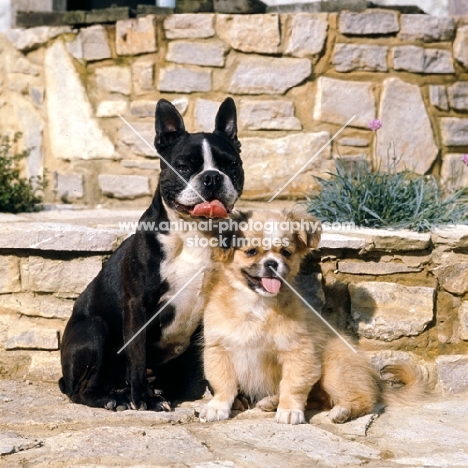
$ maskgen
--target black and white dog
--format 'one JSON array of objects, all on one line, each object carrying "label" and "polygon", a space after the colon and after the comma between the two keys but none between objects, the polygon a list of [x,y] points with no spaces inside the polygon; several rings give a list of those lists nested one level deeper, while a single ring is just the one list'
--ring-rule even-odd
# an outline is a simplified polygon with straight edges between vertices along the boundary
[{"label": "black and white dog", "polygon": [[[166,398],[198,397],[204,390],[201,367],[197,366],[196,333],[200,326],[204,304],[202,290],[203,274],[195,276],[202,266],[209,268],[211,264],[211,252],[209,247],[189,247],[186,238],[190,233],[166,228],[171,221],[226,217],[242,192],[244,180],[237,130],[236,108],[233,99],[227,98],[221,105],[216,116],[214,132],[190,134],[186,131],[182,117],[171,103],[162,99],[157,103],[155,146],[162,158],[160,179],[151,204],[139,220],[154,224],[155,230],[139,230],[122,244],[104,265],[101,271],[78,298],[64,333],[61,354],[63,376],[59,381],[60,388],[73,402],[95,407],[170,410],[169,402],[160,394],[156,394],[154,388],[162,389]],[[136,337],[137,332],[172,298],[171,303]],[[151,370],[157,380],[150,386],[148,382],[148,374]],[[117,353],[126,344],[124,351]]]}]

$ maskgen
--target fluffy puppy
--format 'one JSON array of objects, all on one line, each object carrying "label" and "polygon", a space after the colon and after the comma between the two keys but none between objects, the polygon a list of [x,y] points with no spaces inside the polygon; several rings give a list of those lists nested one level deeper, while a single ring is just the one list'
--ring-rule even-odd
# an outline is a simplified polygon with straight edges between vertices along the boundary
[{"label": "fluffy puppy", "polygon": [[[229,417],[233,403],[239,393],[246,395],[259,408],[265,411],[276,411],[276,422],[296,424],[305,422],[304,412],[308,398],[309,405],[332,409],[328,415],[333,422],[340,423],[370,412],[377,401],[383,400],[382,384],[377,373],[363,355],[353,351],[351,345],[333,333],[319,317],[311,311],[291,289],[303,258],[312,249],[317,247],[320,239],[320,223],[309,214],[302,212],[259,212],[239,213],[233,218],[241,228],[231,235],[229,249],[217,249],[218,266],[204,315],[204,363],[206,376],[214,392],[214,396],[200,412],[200,417],[208,421],[223,420]],[[385,369],[398,379],[410,384],[416,380],[415,372],[407,366],[394,366]]]}]

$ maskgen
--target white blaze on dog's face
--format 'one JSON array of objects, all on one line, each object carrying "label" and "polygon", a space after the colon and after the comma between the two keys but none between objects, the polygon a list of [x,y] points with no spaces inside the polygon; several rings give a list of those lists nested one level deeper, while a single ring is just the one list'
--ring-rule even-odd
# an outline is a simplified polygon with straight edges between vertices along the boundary
[{"label": "white blaze on dog's face", "polygon": [[160,193],[166,206],[182,217],[203,218],[226,218],[240,195],[244,184],[244,175],[240,153],[241,145],[237,137],[237,113],[234,101],[228,97],[220,106],[215,118],[215,124],[213,133],[199,133],[191,134],[186,131],[182,116],[172,104],[162,98],[158,103],[156,113],[156,129],[155,146],[161,156]]},{"label": "white blaze on dog's face", "polygon": [[[318,245],[320,238],[320,223],[308,213],[302,212],[267,212],[257,211],[257,212],[240,215],[249,226],[245,229],[240,229],[232,239],[231,260],[227,266],[236,280],[244,284],[249,288],[264,297],[275,297],[284,287],[282,277],[289,282],[299,271],[300,265],[303,258],[310,250]],[[311,228],[294,229],[303,220],[302,226],[308,226]]]},{"label": "white blaze on dog's face", "polygon": [[[203,194],[207,197],[211,198],[211,191],[215,192],[217,197],[222,199],[229,211],[233,206],[239,196],[239,191],[234,187],[233,182],[229,176],[220,169],[225,169],[222,165],[220,158],[216,161],[213,153],[220,150],[212,146],[207,137],[201,140],[199,151],[201,156],[200,162],[202,163],[197,171],[190,177],[188,186],[180,192],[176,199],[179,204],[186,206],[194,206],[201,201],[198,194]],[[227,163],[233,165],[234,159]]]}]

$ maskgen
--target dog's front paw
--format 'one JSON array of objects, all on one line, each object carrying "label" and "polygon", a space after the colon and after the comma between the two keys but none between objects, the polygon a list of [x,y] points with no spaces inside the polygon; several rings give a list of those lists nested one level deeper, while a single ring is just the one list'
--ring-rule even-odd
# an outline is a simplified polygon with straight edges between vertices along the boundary
[{"label": "dog's front paw", "polygon": [[136,395],[132,396],[130,404],[131,409],[135,410],[139,410],[164,411],[171,411],[171,406],[170,402],[165,399],[160,393],[156,395],[148,391],[146,394],[137,396]]},{"label": "dog's front paw", "polygon": [[221,402],[213,399],[201,409],[199,416],[200,420],[209,422],[225,420],[229,418],[231,410],[231,405],[226,402]]},{"label": "dog's front paw", "polygon": [[232,406],[231,410],[242,411],[246,411],[250,409],[250,407],[248,399],[243,395],[239,394],[235,399],[232,405]]},{"label": "dog's front paw", "polygon": [[300,410],[278,408],[276,414],[275,420],[279,423],[286,424],[291,424],[295,425],[305,423],[305,419],[304,412]]},{"label": "dog's front paw", "polygon": [[278,396],[267,396],[261,400],[256,404],[256,408],[266,412],[272,412],[276,410],[278,406],[279,400]]},{"label": "dog's front paw", "polygon": [[330,420],[334,423],[343,423],[349,420],[351,414],[350,410],[342,406],[337,405],[332,408],[333,409],[329,412],[328,416]]},{"label": "dog's front paw", "polygon": [[114,399],[109,399],[104,406],[105,409],[111,410],[115,410],[117,406],[117,401]]}]

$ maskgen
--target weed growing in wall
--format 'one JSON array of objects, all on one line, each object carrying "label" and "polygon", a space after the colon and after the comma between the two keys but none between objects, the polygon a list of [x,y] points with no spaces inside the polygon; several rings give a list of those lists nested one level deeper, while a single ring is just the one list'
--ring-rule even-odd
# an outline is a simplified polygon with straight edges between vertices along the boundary
[{"label": "weed growing in wall", "polygon": [[47,184],[46,178],[36,177],[28,179],[21,176],[21,171],[20,162],[29,156],[29,151],[25,151],[18,153],[13,152],[13,146],[18,142],[21,137],[21,133],[16,133],[12,140],[7,136],[0,136],[0,212],[6,212],[13,213],[37,211],[42,209],[42,203],[43,199],[40,193]]},{"label": "weed growing in wall", "polygon": [[320,189],[309,195],[305,203],[309,211],[322,221],[337,222],[354,222],[356,226],[376,228],[408,229],[420,232],[428,231],[437,226],[458,223],[468,223],[468,187],[461,187],[450,190],[441,187],[435,177],[418,175],[411,171],[397,172],[395,158],[388,168],[372,171],[365,162],[345,163],[340,158],[335,161],[336,173],[329,173],[329,178],[316,178]]}]

